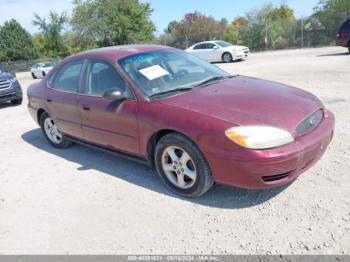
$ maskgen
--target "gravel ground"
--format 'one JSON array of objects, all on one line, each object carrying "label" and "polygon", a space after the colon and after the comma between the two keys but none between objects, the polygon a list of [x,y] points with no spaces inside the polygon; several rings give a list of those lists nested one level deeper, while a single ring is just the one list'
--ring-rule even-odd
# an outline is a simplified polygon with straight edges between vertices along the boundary
[{"label": "gravel ground", "polygon": [[[22,106],[0,105],[0,254],[199,254],[350,254],[350,166],[350,113],[349,69],[350,57],[344,48],[327,48],[252,54],[248,61],[229,64],[217,64],[227,71],[281,82],[300,87],[319,96],[336,115],[337,121],[334,139],[323,159],[291,185],[273,190],[253,191],[217,186],[201,199],[191,200],[180,198],[164,188],[155,173],[145,166],[97,151],[78,146],[65,150],[57,150],[48,145],[27,112],[26,100]],[[21,83],[24,89],[33,81],[21,74]]]}]

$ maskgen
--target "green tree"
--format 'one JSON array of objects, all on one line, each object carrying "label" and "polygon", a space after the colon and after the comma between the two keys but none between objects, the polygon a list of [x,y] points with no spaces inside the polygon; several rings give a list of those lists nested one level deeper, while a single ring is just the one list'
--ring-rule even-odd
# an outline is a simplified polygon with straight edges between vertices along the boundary
[{"label": "green tree", "polygon": [[245,38],[244,40],[246,29],[247,31],[248,22],[246,18],[244,17],[236,17],[227,27],[227,29],[224,36],[223,35],[223,39],[229,42],[234,43],[238,45],[242,45],[245,44]]},{"label": "green tree", "polygon": [[150,18],[152,11],[151,6],[146,3],[141,3],[137,0],[73,0],[74,9],[71,21],[72,30],[77,35],[74,40],[71,35],[73,42],[80,39],[76,44],[82,49],[87,49],[97,47],[137,43],[142,43],[152,41],[155,27]]},{"label": "green tree", "polygon": [[[187,13],[181,21],[173,21],[169,23],[168,27],[165,31],[165,34],[169,34],[172,41],[171,45],[180,48],[186,48],[197,42],[208,40],[221,39],[225,33],[228,24],[227,20],[223,19],[219,21],[215,20],[213,17],[205,15],[199,12]],[[161,37],[164,38],[164,36]]]},{"label": "green tree", "polygon": [[65,26],[68,21],[68,17],[65,13],[59,14],[51,11],[48,18],[43,18],[36,14],[34,14],[35,18],[32,22],[34,26],[37,26],[41,33],[42,40],[40,39],[42,46],[41,55],[52,58],[65,56],[67,53],[67,49],[64,43],[62,35],[62,31],[64,30]]},{"label": "green tree", "polygon": [[12,20],[5,22],[3,26],[0,26],[0,61],[30,60],[37,57],[37,53],[34,47],[31,36],[26,30],[22,28],[20,24],[15,20]]},{"label": "green tree", "polygon": [[[308,28],[308,40],[310,45],[326,45],[334,43],[335,35],[345,20],[350,17],[350,0],[321,0],[315,8],[315,12],[314,13],[307,22]],[[315,31],[315,23],[319,29]]]}]

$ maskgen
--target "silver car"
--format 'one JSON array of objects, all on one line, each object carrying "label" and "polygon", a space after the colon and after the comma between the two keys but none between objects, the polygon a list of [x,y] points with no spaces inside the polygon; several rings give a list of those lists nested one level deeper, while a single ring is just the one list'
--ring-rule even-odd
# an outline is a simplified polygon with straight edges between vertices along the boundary
[{"label": "silver car", "polygon": [[219,40],[217,41],[209,41],[198,43],[192,46],[185,50],[185,51],[197,56],[202,59],[208,62],[223,62],[228,63],[234,61],[244,60],[247,59],[250,51],[248,47],[235,45],[229,43],[224,41]]},{"label": "silver car", "polygon": [[33,79],[42,78],[46,76],[52,69],[54,66],[55,65],[51,62],[47,62],[43,63],[38,63],[32,66],[31,72]]}]

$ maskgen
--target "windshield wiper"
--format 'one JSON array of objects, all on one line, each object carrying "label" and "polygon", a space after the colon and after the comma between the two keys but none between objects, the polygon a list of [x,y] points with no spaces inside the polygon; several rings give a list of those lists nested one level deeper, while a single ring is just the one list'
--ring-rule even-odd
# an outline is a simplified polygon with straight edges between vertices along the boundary
[{"label": "windshield wiper", "polygon": [[196,85],[195,87],[199,87],[211,84],[221,80],[234,77],[235,76],[215,76],[217,77],[212,77],[205,80]]},{"label": "windshield wiper", "polygon": [[176,92],[188,91],[194,89],[189,87],[185,87],[183,88],[178,88],[165,91],[153,94],[149,96],[151,98],[156,96],[163,95]]}]

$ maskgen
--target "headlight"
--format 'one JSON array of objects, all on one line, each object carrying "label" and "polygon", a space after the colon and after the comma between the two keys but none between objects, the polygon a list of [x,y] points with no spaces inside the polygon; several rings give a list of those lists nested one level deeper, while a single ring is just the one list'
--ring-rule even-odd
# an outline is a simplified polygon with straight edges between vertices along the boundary
[{"label": "headlight", "polygon": [[234,127],[229,129],[225,131],[226,136],[232,141],[241,146],[246,148],[253,149],[268,149],[278,147],[293,142],[294,140],[293,136],[288,132],[284,130],[278,128],[267,126],[240,126]]}]

